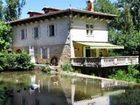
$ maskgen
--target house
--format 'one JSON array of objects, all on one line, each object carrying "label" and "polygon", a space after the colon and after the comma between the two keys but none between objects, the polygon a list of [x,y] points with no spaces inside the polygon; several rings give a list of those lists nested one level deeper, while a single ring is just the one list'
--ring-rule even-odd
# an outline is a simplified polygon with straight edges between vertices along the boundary
[{"label": "house", "polygon": [[13,28],[13,49],[14,51],[18,51],[23,49],[28,51],[31,56],[32,60],[32,62],[37,63],[45,63],[47,62],[52,64],[55,65],[59,64],[60,65],[70,60],[73,66],[89,66],[93,67],[98,66],[104,67],[113,66],[119,66],[133,64],[138,64],[138,57],[136,56],[114,57],[108,57],[108,49],[121,49],[124,47],[122,46],[114,45],[108,42],[108,33],[107,26],[109,21],[110,23],[110,20],[114,19],[116,15],[104,13],[96,12],[94,10],[93,1],[89,0],[87,2],[87,10],[69,9],[62,10],[54,8],[46,7],[43,8],[44,13],[38,12],[34,12],[32,11],[28,12],[29,16],[28,18],[17,20],[10,22]]}]

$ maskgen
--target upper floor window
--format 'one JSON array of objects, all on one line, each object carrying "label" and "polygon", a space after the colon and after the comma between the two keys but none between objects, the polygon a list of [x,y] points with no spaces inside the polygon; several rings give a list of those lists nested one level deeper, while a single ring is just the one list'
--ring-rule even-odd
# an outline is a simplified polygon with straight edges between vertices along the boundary
[{"label": "upper floor window", "polygon": [[55,29],[54,25],[49,25],[49,36],[55,36]]},{"label": "upper floor window", "polygon": [[93,33],[93,25],[91,24],[86,24],[86,31],[87,35],[92,35]]},{"label": "upper floor window", "polygon": [[21,39],[22,40],[23,40],[27,38],[27,34],[26,29],[21,29],[20,33]]},{"label": "upper floor window", "polygon": [[34,40],[35,39],[39,38],[39,27],[34,27],[33,32],[34,36]]}]

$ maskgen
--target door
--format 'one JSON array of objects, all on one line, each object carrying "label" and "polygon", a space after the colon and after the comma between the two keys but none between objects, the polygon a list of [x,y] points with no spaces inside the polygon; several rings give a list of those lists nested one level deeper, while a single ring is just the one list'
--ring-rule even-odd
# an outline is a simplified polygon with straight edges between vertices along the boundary
[{"label": "door", "polygon": [[88,48],[86,48],[86,57],[91,57],[91,50]]}]

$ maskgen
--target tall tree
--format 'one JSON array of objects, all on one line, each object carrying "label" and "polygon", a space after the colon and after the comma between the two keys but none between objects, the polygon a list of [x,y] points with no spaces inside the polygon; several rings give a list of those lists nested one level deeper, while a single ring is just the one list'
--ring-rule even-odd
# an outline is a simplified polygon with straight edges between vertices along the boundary
[{"label": "tall tree", "polygon": [[3,14],[2,16],[3,12],[3,4],[2,0],[0,0],[0,20],[4,19],[3,18]]},{"label": "tall tree", "polygon": [[21,11],[23,7],[24,6],[26,1],[24,0],[5,0],[6,4],[5,8],[4,9],[4,18],[6,21],[10,21],[18,19],[21,14]]},{"label": "tall tree", "polygon": [[124,54],[126,55],[127,54],[129,54],[129,55],[134,53],[134,51],[137,52],[139,52],[139,58],[140,56],[140,31],[139,33],[140,27],[140,7],[139,5],[140,1],[138,0],[118,0],[117,5],[118,11],[119,9],[119,14],[115,21],[111,25],[111,31],[109,33],[110,37],[110,41],[111,41],[116,44],[119,44],[124,45],[125,49],[126,54],[125,52]]},{"label": "tall tree", "polygon": [[135,50],[139,52],[139,56],[140,54],[140,20],[140,0],[116,0],[116,2],[114,3],[111,2],[111,0],[97,0],[97,2],[95,4],[95,10],[97,11],[110,13],[114,13],[118,15],[115,20],[112,21],[109,25],[109,41],[110,41],[115,44],[123,45],[125,47],[125,51],[124,49],[123,53],[125,55],[129,54],[128,55],[132,54]]},{"label": "tall tree", "polygon": [[115,3],[112,3],[111,0],[96,0],[95,5],[95,11],[99,12],[108,13],[117,14],[118,12],[116,8],[116,7]]}]

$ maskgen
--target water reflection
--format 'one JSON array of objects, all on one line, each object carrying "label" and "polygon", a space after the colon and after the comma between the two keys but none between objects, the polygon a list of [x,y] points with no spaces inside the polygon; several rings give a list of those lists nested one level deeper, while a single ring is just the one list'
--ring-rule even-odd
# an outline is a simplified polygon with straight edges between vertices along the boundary
[{"label": "water reflection", "polygon": [[44,74],[40,72],[16,72],[14,73],[5,73],[1,73],[0,76],[0,85],[3,89],[4,93],[6,97],[4,104],[5,105],[139,105],[140,90],[139,85],[129,85],[128,83],[112,81],[108,80],[97,79],[93,79],[77,77],[72,77],[64,75],[60,75],[56,74],[50,75]]}]

